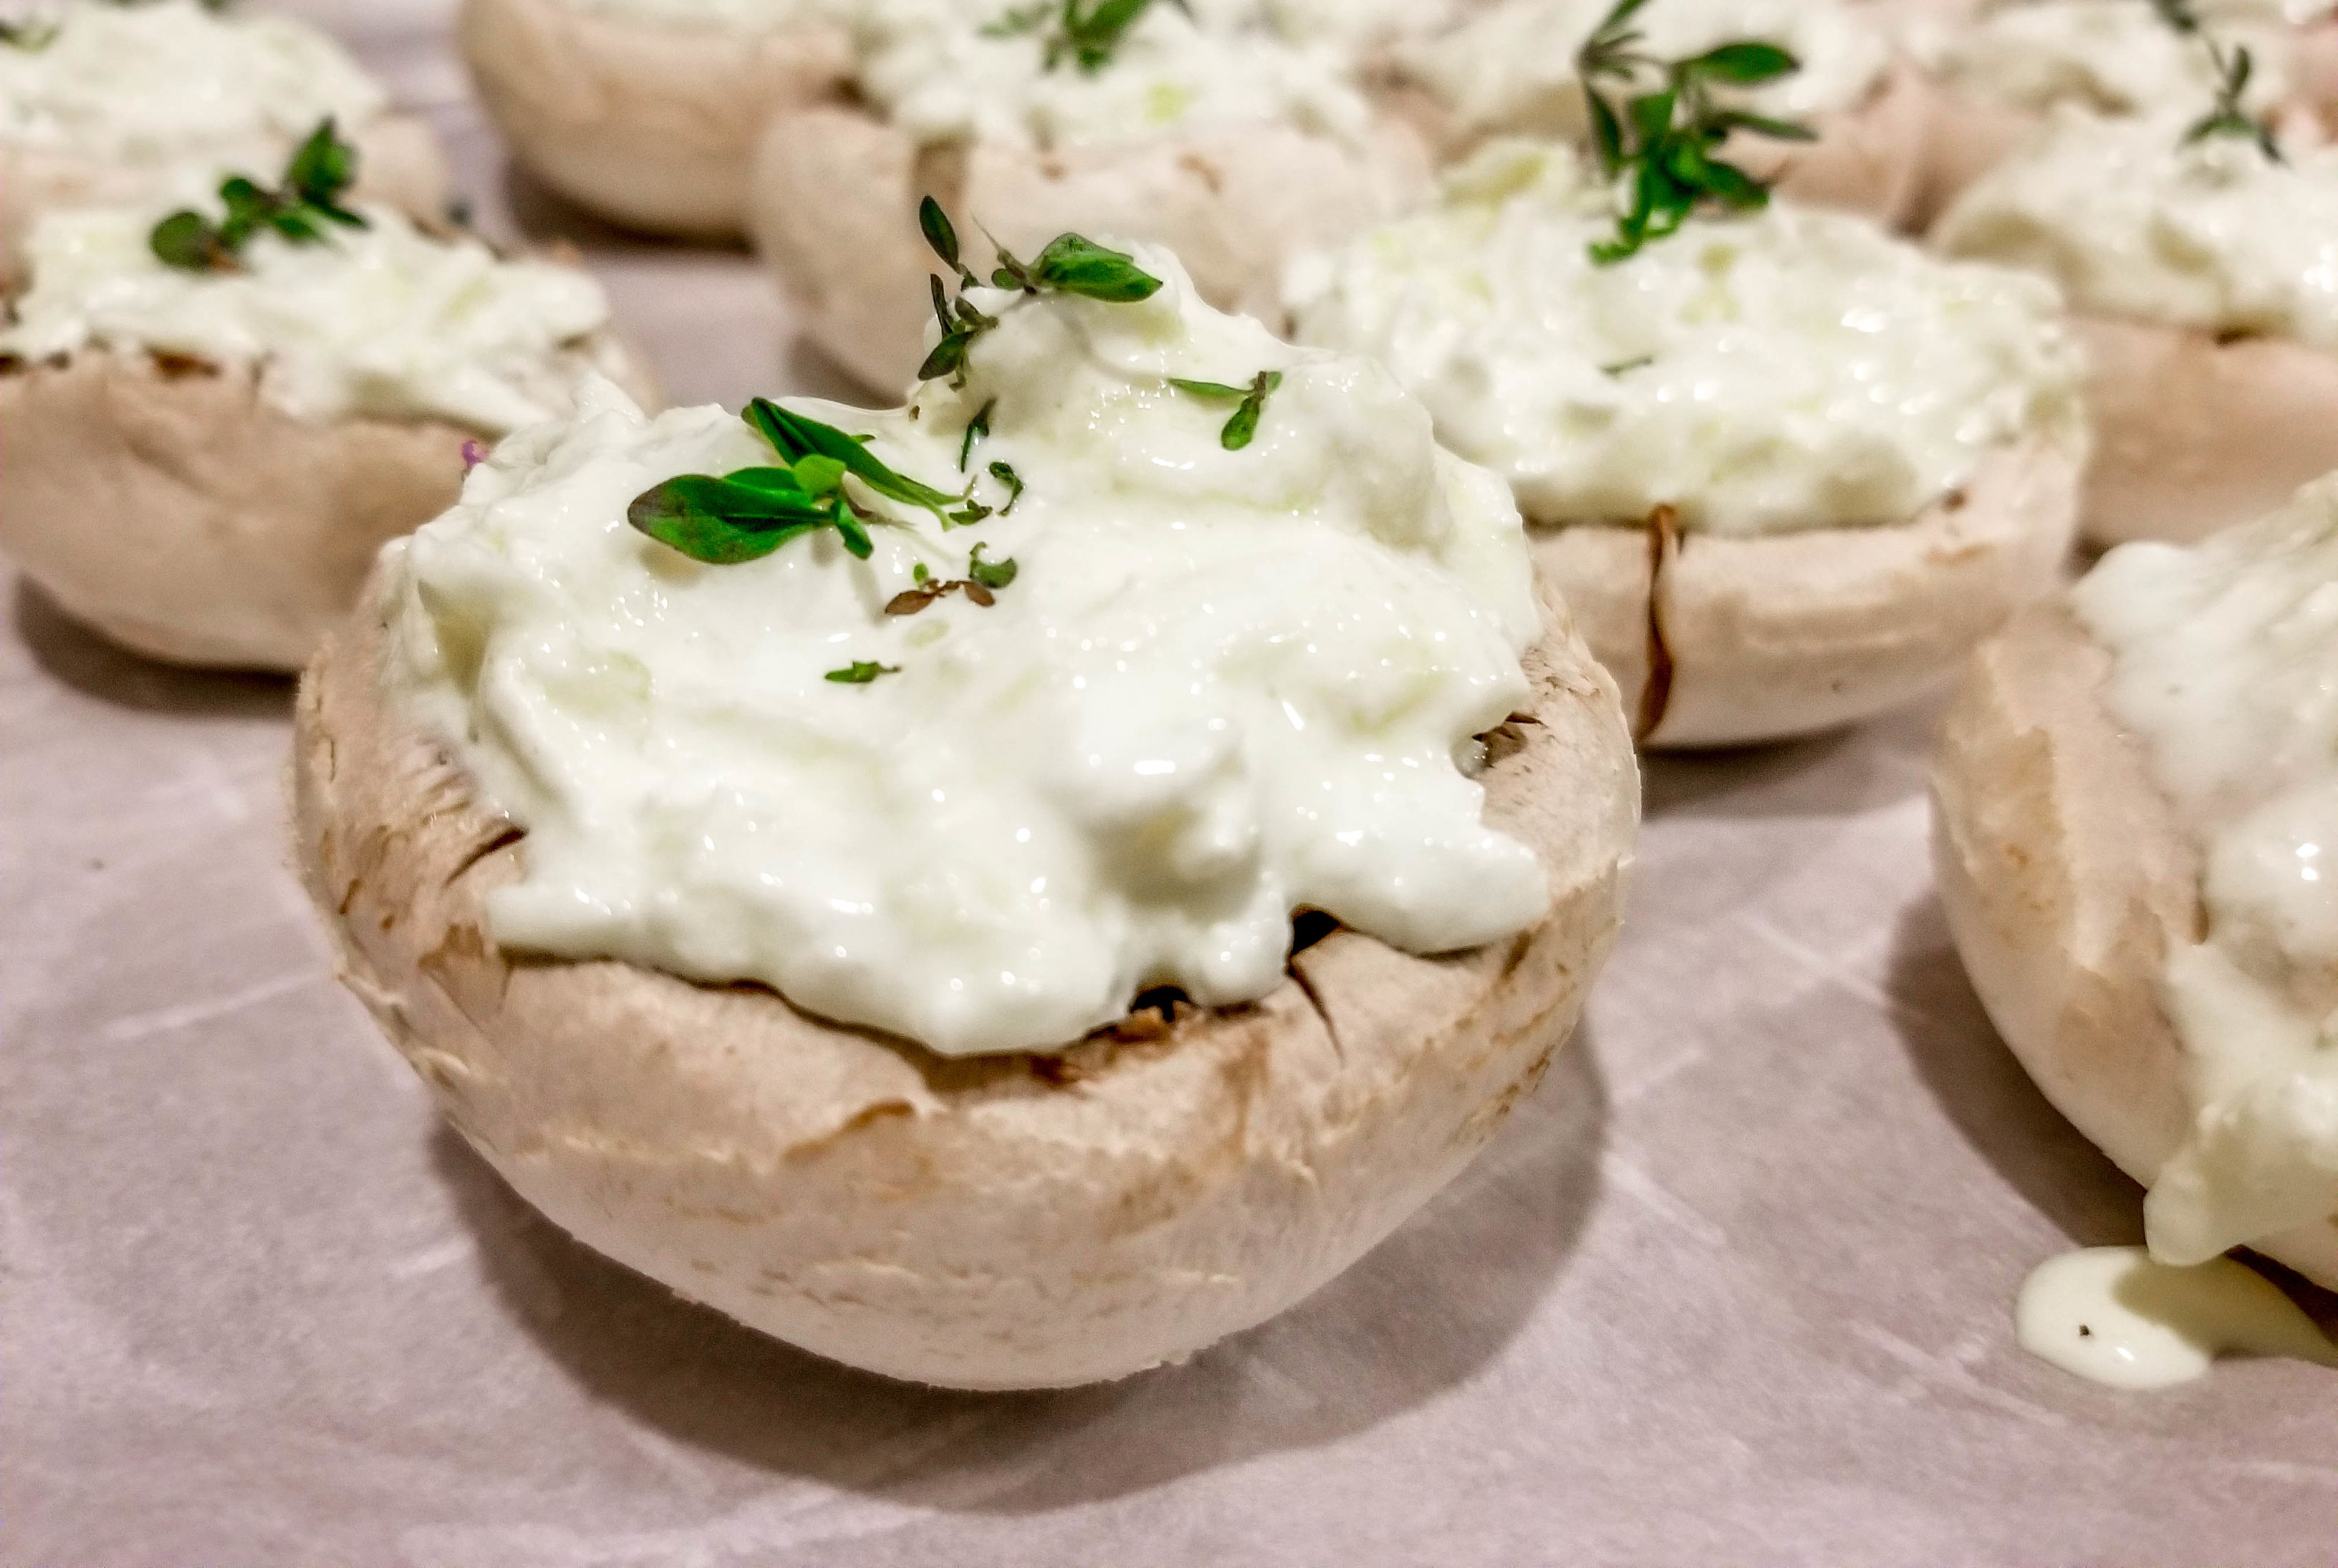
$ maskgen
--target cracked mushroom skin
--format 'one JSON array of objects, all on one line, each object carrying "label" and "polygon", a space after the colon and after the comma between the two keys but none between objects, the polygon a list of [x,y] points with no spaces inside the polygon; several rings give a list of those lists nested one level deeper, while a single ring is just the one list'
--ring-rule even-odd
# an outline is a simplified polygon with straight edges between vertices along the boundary
[{"label": "cracked mushroom skin", "polygon": [[1814,530],[1780,535],[1734,537],[1676,532],[1656,518],[1645,529],[1597,524],[1532,527],[1529,534],[1537,566],[1567,599],[1593,652],[1618,681],[1643,745],[1655,750],[1740,746],[1832,729],[1907,703],[1944,684],[1978,642],[2058,584],[2073,537],[2079,466],[2067,451],[2042,445],[1990,456],[1962,486],[1906,524]]},{"label": "cracked mushroom skin", "polygon": [[[2162,983],[2169,956],[2191,947],[2206,929],[2200,847],[2149,771],[2145,748],[2105,703],[2113,659],[2063,600],[2029,608],[1974,658],[1941,729],[1931,767],[1933,867],[1954,942],[1989,1017],[2026,1071],[2058,1110],[2130,1177],[2153,1185],[2193,1131],[2195,1059],[2171,1018]],[[2326,1287],[2338,1288],[2338,1222],[2324,1220],[2254,1238],[2248,1245]]]},{"label": "cracked mushroom skin", "polygon": [[519,876],[523,839],[479,798],[445,746],[382,703],[378,601],[329,638],[303,681],[291,777],[298,863],[339,950],[345,978],[418,1072],[453,1125],[525,1198],[588,1245],[750,1326],[837,1360],[908,1380],[979,1390],[1064,1386],[1123,1377],[1191,1353],[1272,1316],[1320,1287],[1388,1234],[1479,1150],[1565,1043],[1614,931],[1636,815],[1636,777],[1614,689],[1545,594],[1545,640],[1527,656],[1531,707],[1490,737],[1487,820],[1533,847],[1549,877],[1550,912],[1518,936],[1455,956],[1419,958],[1344,928],[1293,955],[1284,984],[1254,1005],[1141,1014],[1055,1054],[950,1059],[901,1040],[823,1023],[765,989],[697,985],[631,964],[514,958],[486,935],[482,900]]},{"label": "cracked mushroom skin", "polygon": [[853,62],[849,39],[841,28],[809,20],[757,30],[714,23],[661,22],[590,11],[570,0],[465,0],[457,20],[457,41],[484,102],[521,165],[556,192],[594,214],[628,229],[686,238],[736,239],[745,231],[747,194],[757,142],[767,121],[839,93]]}]

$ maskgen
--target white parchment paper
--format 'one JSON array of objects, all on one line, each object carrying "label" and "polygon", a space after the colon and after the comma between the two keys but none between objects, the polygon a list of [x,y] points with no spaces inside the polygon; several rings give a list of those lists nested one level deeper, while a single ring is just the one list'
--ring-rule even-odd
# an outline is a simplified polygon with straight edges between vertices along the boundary
[{"label": "white parchment paper", "polygon": [[[2227,1363],[2205,1383],[2151,1397],[2106,1393],[2029,1359],[2012,1345],[2009,1303],[2029,1266],[2065,1246],[2136,1239],[2138,1194],[2053,1114],[1991,1034],[1956,962],[1927,882],[1922,768],[1930,713],[1740,760],[1655,763],[1630,926],[1575,1046],[1477,1166],[1428,1211],[1314,1300],[1185,1366],[1087,1392],[1005,1397],[935,1394],[856,1375],[760,1338],[598,1259],[535,1218],[431,1115],[418,1085],[339,991],[281,855],[279,795],[290,698],[283,683],[167,671],[111,650],[9,583],[0,652],[0,1559],[15,1568],[977,1568],[986,1564],[2073,1564],[2304,1568],[2338,1562],[2338,1377],[2288,1362]],[[440,0],[309,0],[447,133],[490,232],[578,242],[681,401],[843,387],[790,338],[785,309],[746,257],[614,237],[509,176],[447,51]]]}]

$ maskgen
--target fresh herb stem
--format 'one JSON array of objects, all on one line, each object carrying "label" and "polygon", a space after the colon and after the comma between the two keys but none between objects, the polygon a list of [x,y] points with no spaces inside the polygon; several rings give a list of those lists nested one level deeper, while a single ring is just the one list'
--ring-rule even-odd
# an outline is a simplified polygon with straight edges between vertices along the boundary
[{"label": "fresh herb stem", "polygon": [[900,673],[900,667],[886,665],[877,662],[857,661],[844,668],[826,672],[824,678],[827,681],[852,685],[869,685],[883,676]]},{"label": "fresh herb stem", "polygon": [[1282,372],[1262,370],[1247,387],[1171,377],[1170,384],[1184,393],[1209,400],[1239,400],[1239,406],[1221,431],[1221,445],[1227,451],[1237,451],[1247,447],[1256,436],[1267,397],[1282,384]]},{"label": "fresh herb stem", "polygon": [[[1027,296],[1060,292],[1115,303],[1138,302],[1153,297],[1163,282],[1137,267],[1133,258],[1068,232],[1050,242],[1035,262],[1027,265],[993,241],[998,260],[992,280],[998,289],[1020,290]],[[963,260],[956,230],[938,202],[928,194],[919,202],[919,226],[929,248],[958,276],[959,290],[954,299],[940,275],[929,275],[930,297],[941,335],[918,372],[920,381],[949,377],[952,389],[963,389],[967,383],[969,352],[974,343],[998,325],[998,318],[982,311],[965,298],[980,282]],[[962,454],[961,471],[972,446],[969,439]],[[977,418],[987,434],[987,409]]]},{"label": "fresh herb stem", "polygon": [[2217,136],[2234,136],[2253,142],[2267,161],[2278,164],[2286,162],[2268,127],[2245,110],[2242,100],[2253,74],[2254,61],[2246,45],[2235,44],[2228,51],[2203,33],[2202,41],[2220,81],[2212,111],[2187,129],[2178,145],[2188,146]]}]

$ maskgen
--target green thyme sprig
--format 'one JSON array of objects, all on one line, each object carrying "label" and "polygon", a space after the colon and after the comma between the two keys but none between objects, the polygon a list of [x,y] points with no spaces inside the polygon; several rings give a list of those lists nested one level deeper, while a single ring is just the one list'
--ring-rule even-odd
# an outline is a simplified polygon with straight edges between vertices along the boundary
[{"label": "green thyme sprig", "polygon": [[[1756,87],[1801,69],[1794,55],[1773,44],[1747,41],[1728,43],[1686,59],[1665,62],[1641,50],[1644,36],[1631,23],[1648,0],[1618,0],[1577,53],[1577,64],[1588,107],[1599,165],[1610,179],[1631,176],[1632,207],[1618,217],[1616,235],[1589,246],[1595,264],[1612,265],[1678,230],[1702,201],[1709,200],[1735,210],[1766,206],[1770,192],[1759,180],[1714,154],[1729,135],[1739,131],[1779,140],[1809,142],[1815,133],[1799,123],[1720,106],[1712,98],[1715,87]],[[1664,84],[1653,92],[1632,91],[1653,73]],[[1603,82],[1622,90],[1621,99],[1610,99]]]},{"label": "green thyme sprig", "polygon": [[1247,387],[1171,377],[1170,385],[1189,395],[1213,401],[1238,400],[1239,406],[1221,431],[1221,445],[1227,451],[1238,451],[1249,446],[1257,433],[1266,399],[1282,382],[1282,372],[1262,370]]},{"label": "green thyme sprig", "polygon": [[832,528],[849,553],[863,560],[874,554],[864,514],[844,488],[848,475],[878,496],[931,511],[938,519],[965,500],[895,472],[868,451],[865,438],[791,412],[765,398],[752,401],[742,418],[769,442],[785,466],[752,467],[723,475],[685,475],[668,479],[635,498],[627,510],[632,526],[693,560],[711,564],[732,564],[760,559],[800,536]]},{"label": "green thyme sprig", "polygon": [[[1065,233],[1050,242],[1033,262],[1027,264],[993,241],[997,259],[991,286],[1027,294],[1063,293],[1114,303],[1137,302],[1153,297],[1163,282],[1139,268],[1132,256],[1103,247],[1076,234]],[[999,322],[965,299],[966,290],[980,286],[978,279],[963,260],[956,230],[938,201],[928,195],[919,203],[919,226],[930,249],[958,276],[958,292],[954,299],[941,276],[929,276],[932,303],[942,334],[918,373],[920,381],[949,377],[954,390],[965,387],[971,346]]]},{"label": "green thyme sprig", "polygon": [[217,224],[192,210],[179,211],[162,220],[150,234],[150,249],[164,264],[192,271],[229,270],[241,265],[241,249],[254,234],[268,229],[294,245],[321,242],[328,224],[361,229],[367,227],[365,218],[339,204],[342,194],[354,181],[359,157],[353,146],[338,139],[333,118],[327,117],[292,154],[278,188],[263,188],[246,176],[231,176],[218,188],[226,213]]},{"label": "green thyme sprig", "polygon": [[881,676],[901,673],[901,667],[886,665],[872,662],[856,661],[846,667],[825,672],[824,679],[828,681],[840,684],[858,685],[870,685]]},{"label": "green thyme sprig", "polygon": [[2241,103],[2253,74],[2254,63],[2247,46],[2236,44],[2228,52],[2205,34],[2201,37],[2220,81],[2212,111],[2186,130],[2179,145],[2188,146],[2218,136],[2235,136],[2252,141],[2269,162],[2281,164],[2285,160],[2266,124],[2246,113]]},{"label": "green thyme sprig", "polygon": [[[1068,58],[1084,73],[1093,74],[1108,65],[1131,29],[1150,9],[1154,0],[1061,0],[1060,7],[1047,0],[1011,9],[980,29],[985,36],[1006,37],[1035,34],[1054,22],[1044,41],[1044,68],[1051,72]],[[1169,0],[1190,19],[1190,0]]]}]

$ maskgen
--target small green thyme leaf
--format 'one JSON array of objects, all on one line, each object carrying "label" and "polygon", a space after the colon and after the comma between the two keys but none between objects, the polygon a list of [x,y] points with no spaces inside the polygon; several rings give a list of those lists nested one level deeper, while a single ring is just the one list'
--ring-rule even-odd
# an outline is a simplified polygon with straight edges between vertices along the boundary
[{"label": "small green thyme leaf", "polygon": [[1655,356],[1648,355],[1600,367],[1602,373],[1611,377],[1619,377],[1634,370],[1645,368],[1655,363]]},{"label": "small green thyme leaf", "polygon": [[985,402],[967,426],[958,459],[958,469],[962,474],[968,470],[973,447],[978,440],[987,439],[990,433],[990,418],[997,407],[997,400],[995,397]]},{"label": "small green thyme leaf", "polygon": [[1051,241],[1030,269],[1031,279],[1038,287],[1112,303],[1138,302],[1151,298],[1162,286],[1162,281],[1136,266],[1133,256],[1107,249],[1076,234],[1066,233]]},{"label": "small green thyme leaf", "polygon": [[2235,45],[2229,54],[2205,34],[2202,40],[2220,80],[2215,103],[2210,113],[2188,128],[2178,145],[2191,145],[2216,136],[2232,136],[2252,141],[2269,162],[2278,164],[2285,161],[2269,129],[2243,108],[2243,97],[2253,74],[2254,62],[2246,45]]},{"label": "small green thyme leaf", "polygon": [[59,30],[56,23],[36,18],[19,21],[0,19],[0,44],[30,53],[45,49],[54,39]]},{"label": "small green thyme leaf", "polygon": [[1025,490],[1025,483],[1014,468],[1005,461],[996,461],[989,465],[987,471],[993,478],[1009,488],[1009,498],[1006,505],[999,509],[998,514],[1004,516],[1012,513]]},{"label": "small green thyme leaf", "polygon": [[828,681],[842,684],[858,685],[871,684],[882,676],[899,673],[900,667],[885,665],[870,662],[856,662],[844,668],[826,672],[824,679]]},{"label": "small green thyme leaf", "polygon": [[1799,64],[1792,54],[1777,45],[1757,42],[1736,42],[1726,44],[1680,63],[1679,69],[1684,73],[1704,76],[1734,85],[1757,85],[1775,80],[1799,70]]},{"label": "small green thyme leaf", "polygon": [[200,214],[190,210],[172,213],[156,225],[148,240],[152,253],[167,265],[193,272],[231,268],[236,264],[233,252],[222,243],[215,227]]},{"label": "small green thyme leaf", "polygon": [[1170,384],[1178,389],[1197,397],[1226,400],[1238,400],[1247,396],[1249,390],[1247,387],[1175,377],[1170,377]]},{"label": "small green thyme leaf", "polygon": [[684,475],[663,482],[635,498],[628,509],[628,520],[633,527],[694,561],[715,565],[742,564],[769,555],[791,540],[830,523],[829,512],[804,496],[786,497],[713,475]]},{"label": "small green thyme leaf", "polygon": [[930,581],[930,572],[923,562],[913,564],[912,577],[914,584],[923,586]]},{"label": "small green thyme leaf", "polygon": [[989,590],[1004,590],[1015,581],[1018,572],[1017,563],[1010,557],[995,563],[986,562],[982,558],[987,544],[978,542],[970,553],[968,575],[971,581]]},{"label": "small green thyme leaf", "polygon": [[1248,387],[1172,377],[1170,385],[1188,394],[1211,400],[1240,399],[1240,405],[1221,431],[1221,446],[1229,452],[1246,448],[1255,437],[1267,397],[1282,384],[1282,372],[1262,370]]}]

